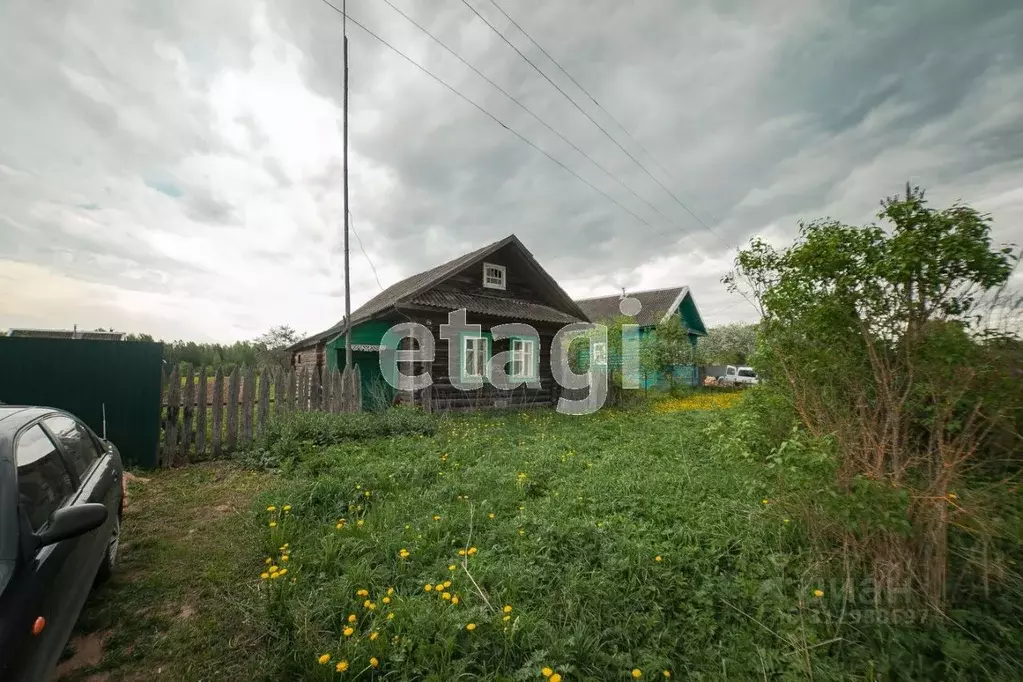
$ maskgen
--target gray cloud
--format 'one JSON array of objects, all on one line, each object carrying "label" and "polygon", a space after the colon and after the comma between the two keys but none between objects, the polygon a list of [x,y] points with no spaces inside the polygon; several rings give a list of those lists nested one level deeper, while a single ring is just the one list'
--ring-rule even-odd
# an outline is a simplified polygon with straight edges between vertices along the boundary
[{"label": "gray cloud", "polygon": [[[710,323],[751,317],[750,307],[725,293],[719,282],[735,247],[757,232],[781,241],[792,237],[798,219],[829,215],[851,222],[871,221],[879,199],[909,179],[923,184],[938,203],[960,198],[994,212],[999,238],[1017,237],[1023,206],[1023,8],[1009,0],[985,3],[943,0],[920,7],[908,3],[800,0],[783,6],[753,2],[498,2],[636,138],[633,142],[485,0],[469,0],[684,203],[694,217],[458,0],[427,4],[393,1],[670,218],[659,216],[382,3],[352,0],[351,14],[650,224],[643,224],[355,27],[350,27],[352,218],[384,284],[514,232],[574,295],[596,294],[626,288],[689,283]],[[310,330],[330,325],[339,314],[341,186],[340,143],[340,17],[318,1],[189,3],[142,7],[128,2],[86,7],[13,1],[0,6],[0,39],[8,55],[0,71],[0,261],[40,264],[56,275],[109,284],[157,306],[180,300],[178,336],[248,337],[279,321]],[[376,281],[353,238],[353,299],[357,303],[376,293]],[[174,182],[179,198],[145,186],[154,181]]]}]

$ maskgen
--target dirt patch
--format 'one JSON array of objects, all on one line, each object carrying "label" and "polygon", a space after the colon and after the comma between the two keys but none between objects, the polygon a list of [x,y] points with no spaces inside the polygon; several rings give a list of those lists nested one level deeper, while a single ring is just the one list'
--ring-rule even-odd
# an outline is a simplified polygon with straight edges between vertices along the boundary
[{"label": "dirt patch", "polygon": [[195,608],[188,604],[186,604],[181,607],[177,617],[181,620],[187,620],[191,618],[196,613]]},{"label": "dirt patch", "polygon": [[[97,666],[102,661],[105,641],[109,633],[109,629],[74,637],[69,644],[74,650],[72,657],[60,663],[56,670],[54,680],[61,680],[76,672]],[[105,680],[105,676],[91,676],[89,680]]]}]

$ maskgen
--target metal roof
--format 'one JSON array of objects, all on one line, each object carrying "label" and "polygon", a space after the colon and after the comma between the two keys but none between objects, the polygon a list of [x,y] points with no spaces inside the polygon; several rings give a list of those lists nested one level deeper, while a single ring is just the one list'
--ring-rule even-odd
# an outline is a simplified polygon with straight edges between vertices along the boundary
[{"label": "metal roof", "polygon": [[[637,299],[642,305],[640,312],[633,317],[640,326],[655,326],[664,319],[667,313],[674,313],[690,289],[686,286],[635,292],[625,292],[626,297]],[[578,300],[576,302],[592,322],[613,319],[622,315],[619,305],[623,295],[617,294],[603,297]]]},{"label": "metal roof", "polygon": [[463,308],[468,312],[540,322],[563,323],[577,322],[580,319],[545,305],[528,301],[492,296],[484,296],[460,292],[429,290],[412,298],[409,302],[418,305],[424,305],[449,310],[455,310]]}]

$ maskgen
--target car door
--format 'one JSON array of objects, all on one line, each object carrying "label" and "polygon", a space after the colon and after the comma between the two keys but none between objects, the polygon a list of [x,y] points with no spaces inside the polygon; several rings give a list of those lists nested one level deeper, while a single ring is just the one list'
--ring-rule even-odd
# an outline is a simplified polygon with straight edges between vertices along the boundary
[{"label": "car door", "polygon": [[79,538],[62,541],[30,553],[30,537],[45,527],[54,511],[73,502],[76,491],[75,482],[56,443],[38,422],[19,432],[14,445],[19,505],[18,515],[23,541],[17,569],[5,593],[12,595],[12,602],[5,606],[5,616],[11,614],[14,622],[8,624],[22,637],[13,679],[42,680],[59,657],[80,608],[65,602],[75,591],[75,582],[80,579],[74,560]]}]

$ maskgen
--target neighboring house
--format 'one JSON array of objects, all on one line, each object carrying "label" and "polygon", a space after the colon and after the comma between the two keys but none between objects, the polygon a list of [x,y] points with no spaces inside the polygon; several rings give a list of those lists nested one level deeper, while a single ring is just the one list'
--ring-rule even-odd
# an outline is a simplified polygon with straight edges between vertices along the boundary
[{"label": "neighboring house", "polygon": [[[654,334],[656,326],[674,316],[678,317],[687,332],[690,344],[696,347],[699,337],[707,335],[707,330],[688,286],[633,292],[595,298],[584,299],[575,301],[592,322],[606,322],[622,316],[621,304],[624,297],[637,300],[641,306],[638,313],[630,316],[639,327],[640,342]],[[675,369],[675,378],[695,384],[697,380],[695,366],[680,366]],[[668,377],[645,377],[641,380],[647,386],[668,383]],[[620,358],[610,358],[611,366],[620,366]],[[601,352],[601,348],[594,348],[595,355]]]},{"label": "neighboring house", "polygon": [[[363,404],[369,405],[393,398],[393,391],[386,387],[379,365],[379,353],[387,342],[385,332],[396,323],[412,321],[425,325],[434,335],[436,354],[429,370],[433,378],[432,401],[435,410],[494,407],[554,402],[556,389],[549,362],[551,341],[555,333],[566,324],[586,320],[585,314],[513,234],[499,241],[394,284],[351,313],[353,364],[359,366],[363,384]],[[485,375],[489,359],[499,352],[511,351],[514,359],[505,370],[531,383],[510,391],[502,391],[485,382],[483,388],[463,392],[452,386],[448,374],[448,342],[439,338],[439,326],[446,322],[449,311],[465,309],[468,323],[481,325],[481,335],[463,335],[459,340],[461,353],[460,371],[463,378]],[[292,346],[293,364],[299,368],[308,367],[343,368],[345,359],[345,320]],[[537,337],[494,340],[490,331],[493,326],[512,322],[527,323],[536,329]]]},{"label": "neighboring house", "polygon": [[48,329],[15,329],[11,328],[8,336],[27,338],[48,338],[71,339],[102,340],[123,341],[127,333],[110,331],[80,331],[76,329],[70,330]]}]

